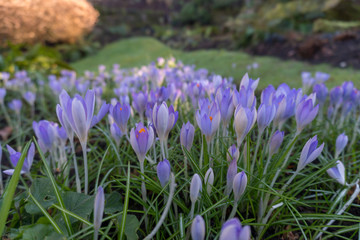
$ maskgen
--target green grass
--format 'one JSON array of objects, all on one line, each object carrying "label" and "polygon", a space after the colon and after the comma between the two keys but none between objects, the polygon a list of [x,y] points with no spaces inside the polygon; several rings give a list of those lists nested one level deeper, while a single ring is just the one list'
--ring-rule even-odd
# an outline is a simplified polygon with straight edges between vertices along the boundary
[{"label": "green grass", "polygon": [[[264,57],[252,56],[240,51],[210,50],[201,50],[189,52],[184,52],[172,49],[155,39],[146,37],[139,37],[119,41],[109,44],[96,54],[75,63],[71,65],[80,73],[86,70],[96,71],[99,64],[103,64],[109,68],[116,63],[120,64],[124,68],[135,67],[147,64],[159,57],[168,57],[173,56],[187,64],[195,64],[197,68],[206,68],[210,71],[226,77],[232,76],[238,82],[247,70],[246,66],[256,61],[260,66],[258,69],[249,73],[252,78],[261,77],[260,84],[261,89],[269,84],[278,85],[284,82],[288,83],[292,87],[301,87],[301,71],[308,71],[312,72],[321,71],[331,74],[331,79],[326,83],[330,87],[341,84],[344,81],[353,81],[357,87],[360,87],[360,72],[353,69],[339,69],[326,64],[314,65],[296,61],[284,61],[271,57]],[[235,62],[236,68],[232,67]]]}]

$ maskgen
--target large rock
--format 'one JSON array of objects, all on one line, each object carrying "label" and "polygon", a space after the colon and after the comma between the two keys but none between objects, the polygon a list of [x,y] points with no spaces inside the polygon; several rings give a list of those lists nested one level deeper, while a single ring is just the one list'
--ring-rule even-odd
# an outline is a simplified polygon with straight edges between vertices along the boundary
[{"label": "large rock", "polygon": [[0,0],[0,44],[4,44],[9,41],[12,43],[26,43],[49,42],[67,42],[71,43],[76,41],[92,29],[99,15],[97,11],[85,0]]}]

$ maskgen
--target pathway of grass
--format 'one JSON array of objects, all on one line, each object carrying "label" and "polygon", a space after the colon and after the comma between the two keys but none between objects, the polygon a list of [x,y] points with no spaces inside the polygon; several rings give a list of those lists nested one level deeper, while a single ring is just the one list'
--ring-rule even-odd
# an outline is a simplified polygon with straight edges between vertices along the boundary
[{"label": "pathway of grass", "polygon": [[[120,64],[123,68],[140,66],[154,61],[159,57],[168,57],[173,56],[177,59],[181,60],[186,64],[194,64],[199,68],[206,68],[213,72],[225,76],[232,76],[238,82],[246,71],[246,66],[255,62],[259,63],[259,68],[249,73],[252,78],[260,77],[260,88],[271,84],[276,85],[285,82],[294,87],[301,87],[301,71],[308,71],[312,72],[319,71],[330,73],[331,78],[326,85],[333,86],[339,84],[344,81],[352,80],[358,88],[360,85],[360,71],[349,69],[344,69],[334,68],[328,65],[323,64],[319,65],[310,65],[305,63],[294,61],[284,61],[271,57],[255,57],[239,51],[211,50],[201,50],[189,52],[183,52],[178,50],[174,50],[153,38],[139,37],[119,41],[108,45],[96,54],[75,63],[72,66],[80,73],[86,70],[97,70],[98,65],[103,64],[109,68],[116,63]],[[235,63],[236,67],[232,67]]]}]

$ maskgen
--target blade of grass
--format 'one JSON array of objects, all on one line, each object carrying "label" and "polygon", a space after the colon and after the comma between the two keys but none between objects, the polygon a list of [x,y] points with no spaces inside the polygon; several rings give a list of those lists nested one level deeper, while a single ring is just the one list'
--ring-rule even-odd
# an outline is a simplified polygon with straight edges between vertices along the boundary
[{"label": "blade of grass", "polygon": [[[38,150],[41,159],[44,165],[48,176],[54,189],[54,190],[57,200],[61,207],[65,209],[64,201],[63,200],[60,192],[56,183],[55,179],[47,162],[44,155],[39,146],[38,143],[34,137],[34,141]],[[66,225],[67,230],[69,235],[72,235],[73,233],[73,232],[70,220],[68,216],[65,212],[61,211],[62,214]]]},{"label": "blade of grass", "polygon": [[11,205],[14,195],[20,176],[22,167],[28,150],[30,145],[30,142],[28,142],[23,150],[19,161],[18,162],[9,184],[6,189],[3,195],[3,199],[0,211],[0,236],[2,236],[6,223]]}]

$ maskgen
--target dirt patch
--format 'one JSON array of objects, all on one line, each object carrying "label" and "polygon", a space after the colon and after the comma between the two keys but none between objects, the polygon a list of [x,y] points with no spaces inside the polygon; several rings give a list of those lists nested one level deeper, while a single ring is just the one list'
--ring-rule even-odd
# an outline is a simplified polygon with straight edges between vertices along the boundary
[{"label": "dirt patch", "polygon": [[346,32],[331,34],[320,34],[304,37],[294,33],[284,37],[280,36],[275,36],[268,39],[268,40],[246,49],[247,52],[254,55],[258,55],[275,56],[286,60],[290,59],[304,61],[314,64],[327,63],[340,68],[352,67],[360,70],[360,31],[348,31]]}]

